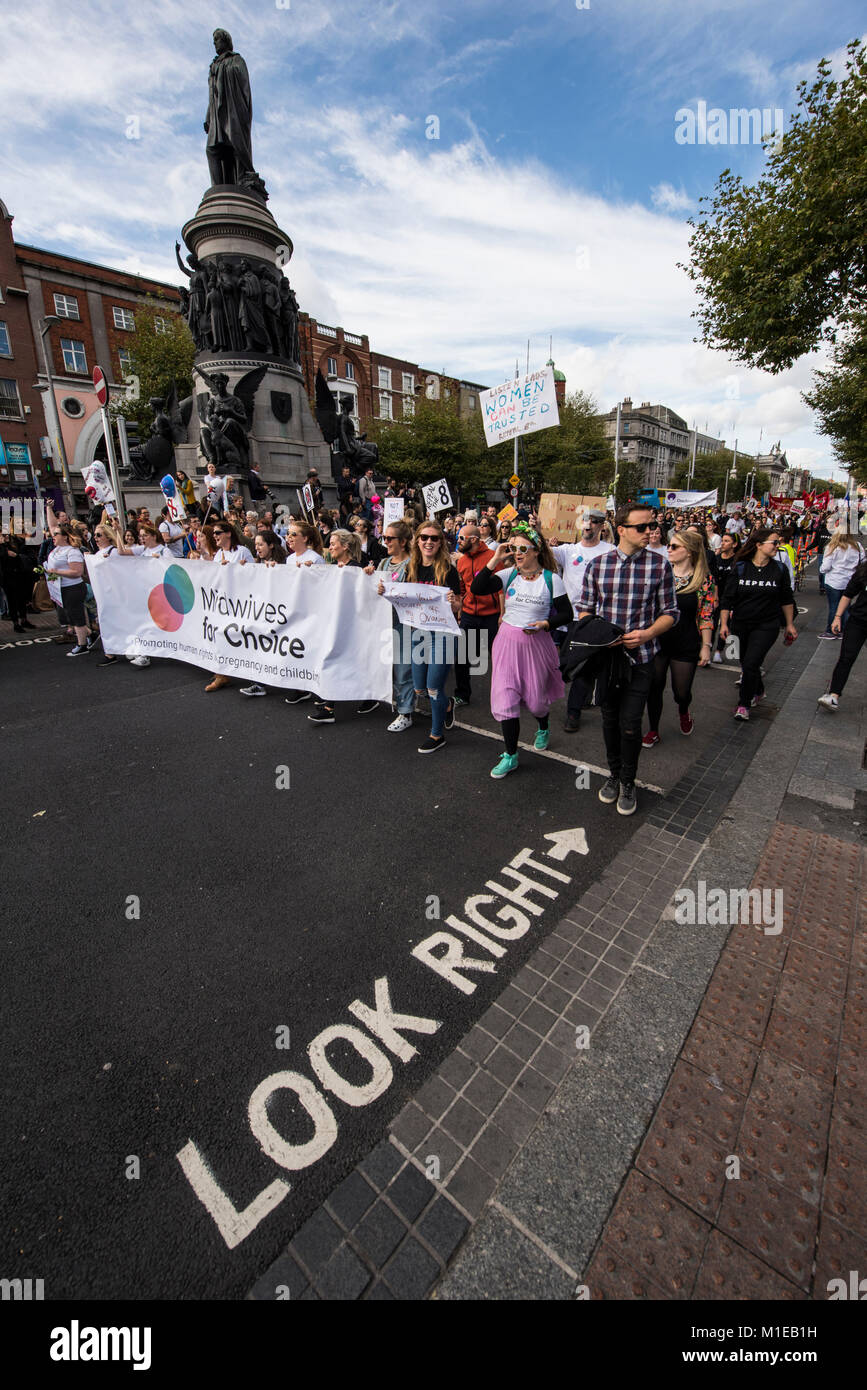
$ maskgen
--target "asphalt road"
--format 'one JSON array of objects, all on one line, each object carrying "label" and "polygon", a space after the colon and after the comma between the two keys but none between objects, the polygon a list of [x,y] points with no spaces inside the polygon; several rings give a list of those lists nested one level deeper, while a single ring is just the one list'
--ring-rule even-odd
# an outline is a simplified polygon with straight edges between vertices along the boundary
[{"label": "asphalt road", "polygon": [[[1,650],[0,719],[4,750],[4,977],[3,1276],[44,1278],[46,1298],[240,1298],[325,1196],[386,1132],[387,1124],[495,998],[543,936],[642,822],[619,817],[575,780],[573,744],[559,731],[560,758],[524,753],[519,773],[497,784],[488,777],[499,747],[482,734],[455,728],[443,753],[420,758],[415,733],[386,734],[387,710],[362,719],[345,707],[339,724],[318,729],[307,722],[310,704],[287,708],[279,694],[247,701],[235,689],[204,695],[205,674],[174,662],[96,669],[97,655],[68,660],[65,647],[40,644]],[[355,999],[375,1006],[374,981],[385,978],[393,1011],[437,1021],[435,1033],[402,1032],[417,1052],[404,1062],[379,1039],[393,1076],[377,1099],[357,1104],[372,1069],[344,1039],[332,1042],[326,1056],[353,1090],[354,1103],[326,1095],[338,1132],[325,1153],[291,1173],[266,1154],[251,1129],[247,1106],[260,1083],[276,1072],[295,1070],[325,1095],[307,1046],[329,1024],[362,1025],[347,1009]],[[568,880],[525,868],[557,896],[532,898],[542,911],[488,972],[463,974],[478,985],[469,995],[412,954],[412,948],[442,928],[489,879],[508,889],[502,870],[523,849]],[[279,1178],[291,1186],[231,1249],[176,1157],[191,1140],[231,1205],[243,1211]],[[321,1132],[287,1089],[270,1097],[266,1116],[283,1141],[298,1147]],[[586,856],[544,837],[578,826],[587,834]],[[480,696],[468,712],[479,728],[493,726]],[[486,955],[464,938],[467,955]]]}]

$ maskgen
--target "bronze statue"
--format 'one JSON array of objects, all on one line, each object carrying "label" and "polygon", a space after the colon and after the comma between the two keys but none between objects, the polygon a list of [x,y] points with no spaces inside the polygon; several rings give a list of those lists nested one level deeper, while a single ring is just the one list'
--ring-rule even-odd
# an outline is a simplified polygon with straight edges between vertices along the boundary
[{"label": "bronze statue", "polygon": [[233,50],[231,37],[226,30],[218,29],[212,34],[216,53],[209,70],[209,103],[204,128],[207,133],[207,153],[212,185],[239,185],[242,175],[253,171],[251,140],[252,106],[249,76],[244,59]]},{"label": "bronze statue", "polygon": [[343,462],[359,475],[378,463],[379,455],[378,444],[366,442],[366,436],[357,437],[351,415],[353,400],[350,394],[341,395],[339,412],[335,405],[334,397],[320,369],[317,373],[315,385],[316,399],[316,417],[326,441],[337,448],[333,451],[342,455]]},{"label": "bronze statue", "polygon": [[246,351],[269,351],[269,339],[262,307],[262,288],[259,279],[246,260],[242,260],[240,264],[239,286],[240,290],[240,303],[239,322],[245,338]]},{"label": "bronze statue", "polygon": [[197,399],[200,423],[200,449],[209,463],[214,463],[219,474],[230,470],[234,474],[245,475],[249,465],[249,434],[253,420],[254,396],[267,370],[267,366],[261,366],[245,374],[237,383],[232,393],[228,393],[228,376],[223,373],[207,374],[197,367],[196,371],[210,389],[210,397],[202,393]]}]

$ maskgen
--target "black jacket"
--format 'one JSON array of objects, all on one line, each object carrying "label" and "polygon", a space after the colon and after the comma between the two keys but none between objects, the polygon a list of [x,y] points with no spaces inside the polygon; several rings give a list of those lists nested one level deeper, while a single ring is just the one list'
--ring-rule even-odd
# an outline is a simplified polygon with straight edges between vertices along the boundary
[{"label": "black jacket", "polygon": [[569,681],[579,676],[592,687],[590,704],[601,705],[610,692],[629,681],[635,661],[623,646],[608,646],[617,637],[623,635],[623,629],[599,617],[588,615],[570,624],[560,650],[560,667],[564,680]]}]

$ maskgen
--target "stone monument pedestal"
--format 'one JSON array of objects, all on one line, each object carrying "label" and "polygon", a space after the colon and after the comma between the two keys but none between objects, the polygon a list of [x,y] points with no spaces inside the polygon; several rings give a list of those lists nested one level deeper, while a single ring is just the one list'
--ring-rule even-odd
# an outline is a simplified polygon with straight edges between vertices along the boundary
[{"label": "stone monument pedestal", "polygon": [[[331,479],[330,451],[311,412],[298,356],[297,307],[282,268],[292,255],[292,240],[280,229],[262,197],[236,186],[216,185],[207,190],[194,217],[181,230],[193,270],[190,289],[201,309],[191,309],[188,320],[198,349],[195,360],[194,402],[185,443],[175,445],[176,466],[195,479],[207,470],[200,434],[210,393],[206,379],[222,373],[228,378],[227,393],[233,396],[247,374],[264,367],[264,375],[256,387],[247,439],[250,462],[258,464],[263,481],[274,489],[301,487],[310,468],[316,468],[324,479]],[[219,465],[217,469],[245,481],[246,469]],[[245,294],[245,284],[259,287],[259,297]]]}]

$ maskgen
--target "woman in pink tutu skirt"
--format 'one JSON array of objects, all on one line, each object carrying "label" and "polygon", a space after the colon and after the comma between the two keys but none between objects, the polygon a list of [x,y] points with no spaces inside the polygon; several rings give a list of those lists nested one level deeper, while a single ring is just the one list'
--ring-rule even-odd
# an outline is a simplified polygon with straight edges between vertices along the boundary
[{"label": "woman in pink tutu skirt", "polygon": [[[521,703],[535,716],[538,726],[534,747],[542,751],[549,745],[549,707],[566,693],[560,673],[557,649],[550,630],[572,620],[571,605],[548,544],[535,529],[522,522],[513,527],[510,539],[497,547],[486,567],[477,574],[470,589],[477,595],[505,593],[504,613],[492,649],[491,709],[494,716],[502,725],[505,750],[490,776],[500,779],[517,769]],[[493,573],[500,566],[501,574]]]}]

